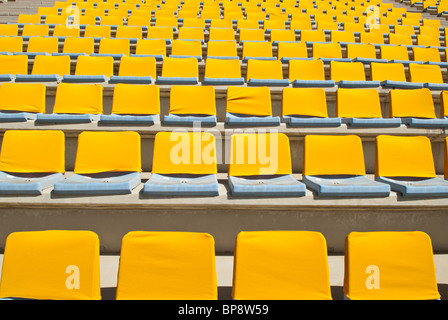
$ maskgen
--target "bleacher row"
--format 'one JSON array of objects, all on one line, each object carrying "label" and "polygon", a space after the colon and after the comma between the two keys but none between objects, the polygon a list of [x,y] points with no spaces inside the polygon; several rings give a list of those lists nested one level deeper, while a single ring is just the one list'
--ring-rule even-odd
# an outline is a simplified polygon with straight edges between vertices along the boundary
[{"label": "bleacher row", "polygon": [[[306,135],[304,141],[302,183],[293,177],[289,139],[283,133],[241,133],[231,135],[231,140],[227,181],[232,196],[255,197],[304,197],[307,187],[321,197],[388,197],[391,190],[399,193],[404,197],[446,197],[448,193],[448,182],[436,176],[430,140],[425,136],[405,137],[381,135],[376,138],[375,171],[375,181],[367,178],[361,139],[357,136]],[[82,132],[79,136],[73,175],[65,177],[65,149],[64,132],[56,130],[7,130],[4,135],[0,157],[0,195],[41,195],[44,189],[53,188],[54,195],[71,196],[83,196],[129,194],[141,183],[141,159],[147,156],[141,152],[140,134],[129,131],[109,132]],[[155,137],[151,176],[144,184],[142,196],[219,196],[217,175],[217,149],[214,136],[207,132],[158,132]],[[448,177],[447,164],[448,138],[445,142],[445,177]]]},{"label": "bleacher row", "polygon": [[[5,250],[0,287],[1,300],[30,299],[96,300],[100,299],[99,237],[92,231],[75,231],[47,230],[49,231],[15,232],[8,236]],[[116,296],[116,300],[216,300],[218,296],[215,257],[214,238],[208,233],[131,231],[122,238]],[[232,296],[236,300],[332,300],[326,239],[321,233],[310,231],[242,231],[236,236]],[[351,232],[346,238],[344,288],[345,298],[353,300],[393,300],[439,299],[431,240],[425,232],[409,232]]]}]

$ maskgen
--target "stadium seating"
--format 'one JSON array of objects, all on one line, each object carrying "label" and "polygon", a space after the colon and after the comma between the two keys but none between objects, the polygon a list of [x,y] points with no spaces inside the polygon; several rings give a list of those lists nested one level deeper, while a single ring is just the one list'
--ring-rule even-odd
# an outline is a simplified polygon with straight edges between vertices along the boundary
[{"label": "stadium seating", "polygon": [[330,289],[330,282],[326,241],[322,234],[318,232],[302,231],[243,231],[237,235],[235,243],[234,272],[233,276],[232,297],[236,300],[328,300],[332,299]]},{"label": "stadium seating", "polygon": [[120,60],[120,64],[118,74],[117,76],[113,75],[110,76],[109,83],[119,83],[142,84],[153,84],[156,78],[156,58],[151,56],[145,57],[137,57],[123,56]]},{"label": "stadium seating", "polygon": [[216,274],[214,241],[213,237],[205,233],[175,232],[154,232],[134,231],[126,234],[122,240],[116,297],[117,300],[217,300],[217,279]]},{"label": "stadium seating", "polygon": [[156,82],[158,84],[199,84],[199,75],[198,62],[197,58],[189,57],[191,58],[183,58],[169,57],[164,59],[163,63],[161,76],[158,76]]},{"label": "stadium seating", "polygon": [[31,75],[25,74],[16,74],[15,82],[57,82],[61,81],[64,75],[70,74],[70,56],[53,56],[37,55],[34,59]]},{"label": "stadium seating", "polygon": [[417,231],[405,232],[381,231],[383,232],[351,232],[347,237],[345,243],[345,256],[344,293],[347,298],[353,300],[418,300],[439,299],[440,295],[437,286],[431,240],[426,233]]},{"label": "stadium seating", "polygon": [[143,194],[147,196],[218,196],[217,168],[215,138],[212,134],[205,132],[158,132],[155,139],[154,146],[152,174],[150,178],[144,185]]},{"label": "stadium seating", "polygon": [[241,85],[245,84],[245,80],[241,75],[241,64],[240,60],[236,59],[228,59],[208,58],[205,63],[204,79],[202,83],[204,85]]},{"label": "stadium seating", "polygon": [[0,297],[8,299],[71,300],[101,300],[100,285],[100,252],[99,238],[94,232],[88,231],[47,230],[43,231],[13,232],[9,235],[6,241],[2,270],[2,280],[0,284]]},{"label": "stadium seating", "polygon": [[[45,113],[46,87],[43,83],[4,83],[0,85],[0,122],[24,122],[28,120],[35,120],[38,114]],[[25,96],[23,92],[28,92]]]},{"label": "stadium seating", "polygon": [[64,75],[62,82],[76,82],[80,83],[93,82],[107,82],[113,74],[113,68],[114,58],[111,56],[84,56],[82,55],[77,58],[75,73],[74,75]]},{"label": "stadium seating", "polygon": [[279,60],[262,60],[250,59],[247,63],[247,73],[246,77],[248,86],[266,86],[270,87],[277,86],[289,86],[289,79],[284,79],[283,76],[282,62]]}]

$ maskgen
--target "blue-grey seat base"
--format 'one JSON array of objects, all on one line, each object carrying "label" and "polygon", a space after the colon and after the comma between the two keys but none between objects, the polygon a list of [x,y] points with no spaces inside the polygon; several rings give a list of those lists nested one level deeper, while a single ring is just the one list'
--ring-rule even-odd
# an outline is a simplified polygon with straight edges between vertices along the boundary
[{"label": "blue-grey seat base", "polygon": [[106,57],[110,56],[113,57],[114,60],[120,60],[123,56],[124,58],[125,54],[118,54],[102,53],[92,53],[89,55],[93,56],[102,57]]},{"label": "blue-grey seat base", "polygon": [[412,82],[400,81],[385,80],[381,82],[381,86],[389,88],[408,89],[414,89],[423,88],[423,83]]},{"label": "blue-grey seat base", "polygon": [[252,116],[237,114],[226,112],[226,124],[230,125],[239,126],[276,126],[280,125],[280,117],[264,116]]},{"label": "blue-grey seat base", "polygon": [[[230,60],[239,60],[239,56],[207,56],[207,59],[213,59]],[[216,41],[218,40],[214,40],[212,41]]]},{"label": "blue-grey seat base", "polygon": [[[439,62],[429,61],[425,61],[424,64],[435,65],[437,65],[444,68],[448,67],[448,62]],[[444,46],[443,48],[445,48]]]},{"label": "blue-grey seat base", "polygon": [[318,194],[318,196],[339,197],[387,197],[390,193],[390,189],[389,185],[369,179],[365,176],[314,176],[304,175],[303,180],[306,186]]},{"label": "blue-grey seat base", "polygon": [[152,84],[153,82],[154,81],[152,77],[148,76],[149,77],[129,76],[116,76],[112,75],[109,80],[109,83],[119,83],[138,84]]},{"label": "blue-grey seat base", "polygon": [[290,82],[289,83],[289,79],[254,79],[252,78],[247,81],[247,85],[250,86],[289,86]]},{"label": "blue-grey seat base", "polygon": [[61,173],[39,174],[12,174],[0,171],[0,195],[41,195],[43,190],[53,186],[56,182],[64,180],[64,175]]},{"label": "blue-grey seat base", "polygon": [[108,173],[92,175],[88,175],[74,174],[70,177],[60,182],[55,183],[53,191],[55,195],[73,196],[78,195],[107,195],[126,194],[130,194],[135,187],[141,182],[141,177],[139,172],[132,172],[130,173]]},{"label": "blue-grey seat base", "polygon": [[219,195],[217,178],[216,174],[200,175],[169,175],[153,173],[148,181],[144,184],[143,191],[143,195],[148,196],[215,196]]},{"label": "blue-grey seat base", "polygon": [[337,82],[338,87],[345,88],[375,88],[380,86],[380,82],[378,81],[356,81],[346,80],[342,80]]},{"label": "blue-grey seat base", "polygon": [[352,127],[400,127],[401,125],[401,119],[399,118],[345,118],[341,121]]},{"label": "blue-grey seat base", "polygon": [[52,55],[55,56],[68,56],[72,59],[78,58],[80,56],[88,56],[88,54],[84,53],[57,53],[53,52]]},{"label": "blue-grey seat base", "polygon": [[329,63],[333,61],[338,62],[351,62],[351,59],[349,58],[319,58],[319,60],[321,60],[325,63]]},{"label": "blue-grey seat base", "polygon": [[6,82],[13,81],[15,78],[16,77],[12,74],[0,74],[0,82]]},{"label": "blue-grey seat base", "polygon": [[286,116],[281,117],[282,122],[288,124],[289,126],[308,127],[337,127],[341,126],[341,118],[337,117],[337,118],[312,117],[297,116],[291,115]]},{"label": "blue-grey seat base", "polygon": [[388,63],[388,61],[387,59],[383,59],[365,58],[357,57],[351,60],[354,62],[361,62],[367,64],[374,62],[377,63]]},{"label": "blue-grey seat base", "polygon": [[333,80],[294,80],[292,83],[293,87],[334,87],[335,85],[335,81]]},{"label": "blue-grey seat base", "polygon": [[76,83],[81,83],[100,82],[106,82],[110,79],[104,75],[64,75],[62,79],[62,82]]},{"label": "blue-grey seat base", "polygon": [[446,83],[424,83],[423,86],[431,90],[447,90],[448,88],[448,84]]},{"label": "blue-grey seat base", "polygon": [[156,82],[158,84],[198,84],[199,82],[198,78],[196,77],[166,77],[158,76]]},{"label": "blue-grey seat base", "polygon": [[44,114],[40,113],[42,114],[38,114],[36,118],[36,122],[41,123],[90,123],[90,122],[99,120],[100,116],[101,115],[89,114]]},{"label": "blue-grey seat base", "polygon": [[35,113],[21,112],[14,112],[0,111],[0,122],[25,122],[29,120],[34,120],[37,118],[37,114]]},{"label": "blue-grey seat base", "polygon": [[166,116],[164,116],[164,118],[163,123],[169,125],[192,125],[195,123],[200,123],[201,125],[208,126],[215,126],[217,123],[217,119],[215,115],[184,115],[170,114]]},{"label": "blue-grey seat base", "polygon": [[101,115],[99,120],[99,124],[106,124],[129,125],[133,124],[138,125],[152,125],[156,122],[160,121],[160,115],[126,115],[112,114],[110,115]]},{"label": "blue-grey seat base", "polygon": [[403,178],[391,178],[379,176],[375,179],[380,182],[385,183],[390,185],[392,190],[400,193],[404,197],[448,197],[448,181],[438,178],[425,178],[421,179]]},{"label": "blue-grey seat base", "polygon": [[295,179],[292,175],[280,175],[276,176],[271,176],[267,177],[259,176],[250,176],[246,177],[234,176],[229,176],[228,182],[233,196],[254,197],[297,197],[304,196],[306,192],[306,188],[304,184]]},{"label": "blue-grey seat base", "polygon": [[44,75],[35,74],[31,75],[27,75],[17,74],[15,80],[15,82],[57,82],[61,81],[62,77],[56,74]]},{"label": "blue-grey seat base", "polygon": [[410,127],[419,128],[447,128],[448,126],[448,119],[438,119],[434,118],[432,119],[414,118],[406,118],[408,117],[400,119],[404,125],[405,124]]},{"label": "blue-grey seat base", "polygon": [[157,60],[155,61],[162,61],[164,60],[164,56],[162,54],[158,55],[142,54],[132,54],[129,56],[134,57],[153,57]]},{"label": "blue-grey seat base", "polygon": [[244,78],[214,78],[204,77],[204,79],[202,83],[204,85],[244,85],[245,83]]},{"label": "blue-grey seat base", "polygon": [[251,59],[260,60],[277,60],[277,58],[275,57],[244,57],[243,60],[244,64],[245,63],[249,62],[247,61]]}]

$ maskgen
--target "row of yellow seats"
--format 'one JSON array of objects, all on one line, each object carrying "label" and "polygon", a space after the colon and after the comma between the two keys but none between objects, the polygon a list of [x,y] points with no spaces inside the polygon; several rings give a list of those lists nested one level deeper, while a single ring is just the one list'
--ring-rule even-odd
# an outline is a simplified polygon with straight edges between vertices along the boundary
[{"label": "row of yellow seats", "polygon": [[[6,298],[82,300],[101,300],[100,274],[100,240],[93,231],[48,230],[38,231],[15,232],[7,235],[0,286],[0,297]],[[116,296],[116,300],[218,300],[214,237],[207,233],[131,231],[122,238]],[[232,297],[238,300],[332,300],[326,240],[320,232],[287,230],[281,231],[242,231],[236,236],[233,274]],[[431,238],[426,233],[418,231],[383,231],[379,232],[352,232],[345,238],[344,295],[351,300],[415,300],[440,299],[437,283]]]},{"label": "row of yellow seats", "polygon": [[[336,92],[335,118],[329,118],[326,92],[321,88],[284,88],[282,92],[280,117],[282,121],[296,117],[301,120],[301,124],[290,124],[298,126],[312,126],[315,120],[333,119],[329,124],[322,123],[313,125],[337,127],[335,120],[339,119],[339,126],[343,123],[351,124],[347,120],[362,119],[377,122],[380,127],[387,127],[386,123],[381,125],[382,120],[393,119],[392,127],[398,127],[402,124],[398,119],[415,118],[427,123],[425,128],[431,128],[431,122],[437,122],[432,127],[446,127],[448,114],[448,91],[441,91],[440,96],[440,105],[437,110],[430,89],[392,89],[387,100],[389,112],[382,110],[379,93],[377,89],[353,89],[339,88]],[[105,115],[103,104],[103,87],[98,84],[80,84],[62,83],[57,86],[54,104],[50,110],[46,108],[46,88],[44,84],[4,83],[0,86],[0,121],[8,121],[8,112],[22,112],[35,114],[74,115]],[[176,116],[180,125],[191,125],[188,115],[209,116],[217,116],[215,89],[211,86],[190,86],[174,85],[170,88],[168,116]],[[120,116],[131,115],[137,116],[160,115],[160,91],[158,85],[117,84],[114,88],[112,101],[111,114]],[[243,87],[229,86],[226,93],[225,104],[225,112],[256,117],[273,117],[271,93],[268,87]],[[62,122],[52,118],[49,123],[70,123],[64,118]],[[102,117],[95,120],[107,123]],[[363,128],[376,125],[366,123]],[[122,120],[121,125],[132,123]],[[20,95],[20,92],[27,92],[27,95]],[[358,129],[364,125],[357,125]],[[200,117],[196,121],[201,122]],[[257,122],[251,126],[257,126]]]}]

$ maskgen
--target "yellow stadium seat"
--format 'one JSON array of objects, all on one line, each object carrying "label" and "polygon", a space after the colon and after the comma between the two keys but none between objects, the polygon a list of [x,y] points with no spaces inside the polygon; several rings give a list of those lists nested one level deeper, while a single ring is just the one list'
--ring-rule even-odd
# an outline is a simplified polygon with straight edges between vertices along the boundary
[{"label": "yellow stadium seat", "polygon": [[68,37],[79,37],[80,35],[80,30],[79,28],[75,28],[69,27],[65,25],[56,25],[53,30],[53,32],[52,36],[57,37],[65,38]]},{"label": "yellow stadium seat", "polygon": [[361,32],[360,35],[360,43],[369,44],[384,44],[384,37],[382,33],[378,32]]},{"label": "yellow stadium seat", "polygon": [[14,79],[16,74],[28,74],[28,55],[0,55],[0,74],[4,82],[5,81],[10,81]]},{"label": "yellow stadium seat", "polygon": [[118,26],[116,30],[115,38],[121,38],[130,39],[132,43],[133,42],[139,39],[142,39],[142,27],[140,26]]},{"label": "yellow stadium seat", "polygon": [[430,47],[441,47],[441,42],[440,44],[439,36],[418,34],[420,35],[417,35],[417,45],[421,46]]},{"label": "yellow stadium seat", "polygon": [[[103,56],[110,56],[115,59],[119,59],[124,56],[130,56],[130,39],[105,39],[100,40],[98,55]],[[90,55],[96,55],[95,53]]]},{"label": "yellow stadium seat", "polygon": [[204,29],[201,27],[180,27],[179,29],[178,36],[177,40],[191,40],[198,41],[202,44],[204,44]]},{"label": "yellow stadium seat", "polygon": [[242,54],[244,63],[248,61],[246,60],[253,59],[273,60],[277,59],[273,56],[272,45],[270,42],[251,42],[245,41],[243,44],[243,52]]},{"label": "yellow stadium seat", "polygon": [[94,38],[89,38],[79,37],[81,38],[75,37],[69,37],[64,40],[63,50],[62,53],[64,54],[68,54],[73,56],[77,56],[81,54],[85,54],[89,55],[93,53],[95,48]]},{"label": "yellow stadium seat", "polygon": [[70,56],[53,56],[37,55],[34,60],[34,62],[32,70],[31,75],[23,74],[17,74],[15,81],[18,82],[56,82],[61,80],[64,75],[70,75]]},{"label": "yellow stadium seat", "polygon": [[133,57],[123,56],[120,60],[120,64],[118,74],[118,76],[112,75],[110,76],[109,83],[120,83],[143,84],[152,84],[156,78],[156,59],[153,57],[141,57],[137,56]]},{"label": "yellow stadium seat", "polygon": [[109,39],[111,35],[111,27],[107,25],[86,25],[84,33],[84,37],[100,38],[104,38]]},{"label": "yellow stadium seat", "polygon": [[73,196],[75,195],[86,196],[99,195],[130,194],[135,187],[141,183],[141,140],[140,136],[137,132],[125,131],[120,131],[116,132],[112,131],[94,131],[96,132],[83,131],[78,136],[78,142],[73,175],[63,181],[55,183],[53,192],[57,195]]},{"label": "yellow stadium seat", "polygon": [[423,87],[423,83],[415,83],[407,82],[405,70],[403,63],[377,63],[373,62],[371,65],[371,81],[380,81],[381,86],[391,88],[402,88],[417,89]]},{"label": "yellow stadium seat", "polygon": [[325,75],[324,64],[322,60],[289,60],[289,79],[294,87],[334,87],[335,83],[334,80],[326,80]]},{"label": "yellow stadium seat", "polygon": [[392,44],[398,46],[398,45],[402,45],[409,46],[413,45],[413,41],[412,36],[411,34],[405,34],[389,33],[389,42],[387,43]]},{"label": "yellow stadium seat", "polygon": [[7,52],[12,53],[16,52],[20,53],[23,52],[23,38],[21,37],[15,37],[3,36],[5,37],[0,37],[0,52]]},{"label": "yellow stadium seat", "polygon": [[342,58],[342,49],[340,44],[332,42],[333,43],[313,43],[312,45],[313,51],[312,55],[314,59],[319,59],[325,62],[334,61],[332,60],[341,61],[347,60]]},{"label": "yellow stadium seat", "polygon": [[14,36],[18,36],[18,31],[19,29],[18,24],[1,24],[0,27],[0,36],[4,36],[9,37]]},{"label": "yellow stadium seat", "polygon": [[303,42],[307,43],[316,42],[326,42],[326,38],[325,35],[324,30],[302,30],[300,34],[300,41]]},{"label": "yellow stadium seat", "polygon": [[103,25],[112,26],[122,26],[123,24],[123,17],[119,15],[106,15],[108,16],[102,15],[100,18],[100,25],[105,26]]},{"label": "yellow stadium seat", "polygon": [[59,44],[58,43],[58,38],[54,37],[31,37],[28,42],[27,50],[27,54],[31,56],[31,57],[37,55],[35,54],[48,53],[46,54],[58,53]]},{"label": "yellow stadium seat", "polygon": [[241,87],[229,86],[227,90],[226,103],[226,123],[230,125],[244,125],[253,126],[255,125],[264,126],[268,125],[275,126],[280,124],[280,118],[272,116],[271,95],[268,87]]},{"label": "yellow stadium seat", "polygon": [[171,52],[170,57],[174,58],[178,58],[193,57],[200,61],[202,60],[202,43],[198,40],[183,40],[177,39],[172,41]]},{"label": "yellow stadium seat", "polygon": [[239,42],[240,44],[244,44],[244,42],[257,41],[265,41],[265,33],[263,29],[240,29],[239,32]]},{"label": "yellow stadium seat", "polygon": [[412,48],[413,54],[413,60],[415,61],[430,62],[436,62],[440,63],[441,61],[439,50],[436,48],[428,48],[414,47]]},{"label": "yellow stadium seat", "polygon": [[272,32],[272,30],[286,30],[286,25],[284,21],[280,20],[273,20],[269,19],[264,21],[264,28],[265,32]]},{"label": "yellow stadium seat", "polygon": [[20,13],[18,16],[17,21],[18,24],[37,24],[41,23],[41,15],[37,14],[24,14]]},{"label": "yellow stadium seat", "polygon": [[163,39],[157,39],[149,40],[146,39],[142,40],[138,40],[137,42],[136,48],[135,55],[151,56],[155,57],[157,61],[163,60],[165,56],[166,58],[166,41]]},{"label": "yellow stadium seat", "polygon": [[233,28],[209,28],[209,34],[208,43],[215,40],[218,41],[235,41],[235,32]]},{"label": "yellow stadium seat", "polygon": [[233,28],[233,23],[231,19],[223,19],[217,18],[219,19],[212,19],[214,18],[210,19],[210,28]]},{"label": "yellow stadium seat", "polygon": [[431,239],[426,233],[418,231],[384,231],[380,232],[350,232],[345,241],[344,295],[351,300],[416,300],[439,299],[440,295],[438,291],[436,277]]},{"label": "yellow stadium seat", "polygon": [[334,135],[306,135],[304,141],[303,152],[304,156],[302,169],[303,175],[302,181],[306,184],[308,188],[317,193],[318,196],[343,197],[384,197],[389,195],[390,189],[389,185],[374,181],[366,177],[363,149],[362,143],[360,137],[353,135],[338,136]]},{"label": "yellow stadium seat", "polygon": [[233,299],[240,300],[331,300],[329,267],[328,265],[326,240],[320,232],[302,231],[242,231],[237,235],[235,247],[234,270],[232,292]]},{"label": "yellow stadium seat", "polygon": [[394,33],[397,34],[402,34],[413,35],[415,34],[415,30],[413,26],[411,25],[395,25],[394,28]]},{"label": "yellow stadium seat", "polygon": [[172,17],[156,17],[155,26],[156,27],[168,27],[172,28],[173,31],[177,30],[178,26],[178,20],[176,17],[170,16]]},{"label": "yellow stadium seat", "polygon": [[429,26],[420,26],[419,29],[419,35],[430,35],[438,37],[440,36],[440,32],[438,28],[439,27]]},{"label": "yellow stadium seat", "polygon": [[279,60],[264,60],[250,59],[247,63],[247,72],[246,77],[248,86],[289,86],[289,79],[284,79],[283,74],[282,62]]},{"label": "yellow stadium seat", "polygon": [[380,49],[380,55],[381,59],[385,59],[389,61],[390,62],[398,62],[405,63],[410,60],[409,58],[408,49],[404,46],[394,45],[396,46],[381,46]]},{"label": "yellow stadium seat", "polygon": [[443,90],[440,94],[440,116],[443,118],[447,118],[448,116],[448,91]]},{"label": "yellow stadium seat", "polygon": [[59,25],[64,25],[68,24],[69,19],[67,15],[64,14],[60,15],[55,14],[51,15],[46,15],[45,20],[44,18],[44,23],[48,25],[54,26]]},{"label": "yellow stadium seat", "polygon": [[423,83],[424,87],[428,88],[431,90],[443,90],[448,88],[448,84],[444,83],[441,68],[437,65],[427,64],[409,63],[409,81],[414,82]]},{"label": "yellow stadium seat", "polygon": [[[245,82],[243,77],[241,75],[241,64],[240,60],[236,59],[215,59],[210,58],[205,60],[205,68],[204,79],[202,83],[204,85],[244,85]],[[221,42],[216,42],[217,44],[221,44]],[[210,41],[209,44],[210,47]]]},{"label": "yellow stadium seat", "polygon": [[65,75],[62,80],[64,82],[104,82],[108,80],[113,74],[113,62],[114,58],[110,56],[84,56],[82,55],[77,58],[77,61],[74,75]]},{"label": "yellow stadium seat", "polygon": [[221,58],[221,57],[237,59],[238,61],[239,57],[237,51],[237,46],[235,41],[230,41],[224,40],[222,41],[208,41],[207,44],[207,58]]},{"label": "yellow stadium seat", "polygon": [[162,71],[161,76],[158,76],[156,82],[162,84],[199,84],[199,78],[198,59],[193,57],[189,58],[181,58],[169,57],[164,59],[162,67]]},{"label": "yellow stadium seat", "polygon": [[170,27],[159,27],[153,26],[155,27],[150,26],[152,27],[148,27],[147,34],[147,39],[162,39],[166,41],[167,43],[171,43],[173,40],[173,29]]},{"label": "yellow stadium seat", "polygon": [[214,238],[208,234],[204,233],[174,232],[150,232],[139,231],[128,233],[123,237],[121,249],[116,298],[118,300],[217,300],[217,283],[215,261]]},{"label": "yellow stadium seat", "polygon": [[241,29],[260,29],[260,25],[259,20],[255,19],[238,19],[237,22],[237,29],[238,31]]},{"label": "yellow stadium seat", "polygon": [[346,47],[347,57],[353,61],[368,62],[375,62],[381,61],[377,58],[375,46],[372,44],[359,44],[349,43]]},{"label": "yellow stadium seat", "polygon": [[[2,122],[17,121],[25,121],[29,119],[35,119],[36,113],[45,113],[46,89],[45,84],[41,83],[2,83],[0,86],[0,110],[9,112],[10,111],[19,112],[19,114],[12,114],[2,113],[0,118]],[[26,95],[22,94],[27,91]],[[12,120],[8,120],[11,116]]]},{"label": "yellow stadium seat", "polygon": [[292,30],[288,30],[275,29],[271,30],[270,42],[274,44],[278,44],[282,42],[295,42],[296,40],[296,36],[294,31]]},{"label": "yellow stadium seat", "polygon": [[328,117],[326,96],[324,88],[284,88],[282,94],[282,122],[286,123],[290,126],[319,127],[337,127],[341,125],[341,118],[330,118]]},{"label": "yellow stadium seat", "polygon": [[[150,16],[139,16],[134,13],[128,17],[127,26],[136,26],[141,27],[147,29],[151,24],[151,14],[148,15]],[[139,11],[141,10],[136,10]]]},{"label": "yellow stadium seat", "polygon": [[40,37],[49,36],[49,25],[43,25],[45,24],[39,25],[37,25],[25,24],[22,30],[22,36],[25,37],[36,37],[34,36]]},{"label": "yellow stadium seat", "polygon": [[118,124],[123,125],[130,124],[153,125],[156,121],[160,121],[160,92],[159,87],[155,85],[149,86],[129,84],[119,83],[114,88],[111,115],[101,115],[99,120],[101,124]]},{"label": "yellow stadium seat", "polygon": [[277,58],[283,62],[287,62],[292,59],[297,58],[308,58],[308,54],[307,47],[305,43],[297,42],[279,42],[278,45]]},{"label": "yellow stadium seat", "polygon": [[332,30],[330,34],[330,36],[331,42],[336,43],[340,43],[338,42],[345,43],[354,43],[355,41],[355,36],[354,32],[350,31],[345,31]]},{"label": "yellow stadium seat", "polygon": [[[383,118],[378,90],[373,88],[369,89],[349,89],[341,88],[337,90],[336,103],[336,116],[342,118],[342,122],[352,127],[399,127],[401,124],[401,120],[397,118],[391,119]],[[364,107],[359,108],[360,104]]]},{"label": "yellow stadium seat", "polygon": [[8,235],[6,242],[2,273],[2,280],[0,286],[0,296],[30,299],[73,300],[101,300],[100,290],[99,241],[98,236],[90,231],[47,230],[43,231],[15,232]]},{"label": "yellow stadium seat", "polygon": [[379,87],[380,84],[379,81],[366,81],[364,65],[362,62],[352,62],[330,61],[330,79],[334,80],[338,85],[339,87],[356,88],[363,87],[361,88],[375,87]]},{"label": "yellow stadium seat", "polygon": [[293,20],[290,21],[290,30],[295,30],[293,31],[297,32],[301,30],[312,30],[312,26],[311,21],[308,17],[308,19],[300,20],[294,20],[294,17]]}]

